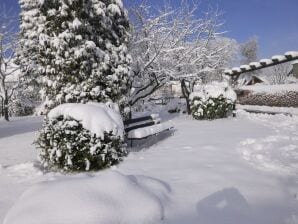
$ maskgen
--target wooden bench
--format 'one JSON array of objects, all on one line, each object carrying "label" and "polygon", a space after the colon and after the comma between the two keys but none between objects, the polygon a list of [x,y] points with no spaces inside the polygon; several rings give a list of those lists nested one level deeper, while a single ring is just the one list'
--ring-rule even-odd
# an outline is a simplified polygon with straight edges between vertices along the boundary
[{"label": "wooden bench", "polygon": [[133,140],[138,140],[145,139],[151,136],[158,135],[166,131],[173,129],[173,126],[170,125],[166,123],[161,123],[161,120],[158,114],[151,114],[153,115],[130,119],[125,121],[124,122],[126,137],[127,140],[130,141],[132,147],[132,144]]}]

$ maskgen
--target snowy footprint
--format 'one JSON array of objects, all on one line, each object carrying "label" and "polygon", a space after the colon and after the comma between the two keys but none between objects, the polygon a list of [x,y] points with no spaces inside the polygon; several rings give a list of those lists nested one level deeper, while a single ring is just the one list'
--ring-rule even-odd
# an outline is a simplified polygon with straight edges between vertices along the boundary
[{"label": "snowy footprint", "polygon": [[272,171],[289,172],[294,173],[298,173],[298,140],[289,136],[281,135],[275,135],[273,136],[269,136],[265,138],[259,139],[246,139],[239,144],[238,149],[243,159],[247,161],[252,165],[258,168],[267,170]]}]

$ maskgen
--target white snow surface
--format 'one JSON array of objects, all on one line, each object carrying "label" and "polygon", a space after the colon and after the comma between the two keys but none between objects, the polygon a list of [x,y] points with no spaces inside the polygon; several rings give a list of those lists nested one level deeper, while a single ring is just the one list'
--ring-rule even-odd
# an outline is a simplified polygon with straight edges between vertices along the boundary
[{"label": "white snow surface", "polygon": [[84,223],[93,224],[99,224],[118,223],[125,224],[156,223],[163,219],[164,211],[164,204],[167,200],[169,191],[167,186],[156,180],[142,176],[138,176],[124,175],[118,172],[111,171],[90,175],[77,175],[64,178],[60,178],[54,181],[40,183],[32,187],[25,191],[18,201],[7,214],[3,224],[22,224],[26,223],[35,224],[52,224],[56,223],[71,224],[80,224]]},{"label": "white snow surface", "polygon": [[105,104],[101,103],[76,104],[74,103],[67,103],[58,106],[50,111],[48,115],[49,119],[54,119],[60,116],[69,117],[82,122],[83,127],[99,137],[104,139],[104,133],[107,132],[107,133],[112,132],[116,136],[123,138],[124,134],[124,127],[121,115],[116,111]]},{"label": "white snow surface", "polygon": [[[41,127],[41,119],[32,117],[13,119],[10,124],[0,120],[0,224],[5,219],[5,224],[16,223],[23,217],[23,223],[33,223],[32,216],[40,221],[42,214],[45,221],[38,223],[45,223],[61,216],[60,210],[54,216],[46,214],[44,209],[53,206],[47,211],[51,214],[60,208],[65,214],[72,214],[50,224],[64,223],[92,223],[94,219],[102,220],[109,217],[108,222],[96,222],[109,224],[130,223],[181,224],[181,223],[194,224],[202,223],[207,224],[298,224],[298,116],[251,114],[239,111],[236,118],[222,119],[211,121],[198,121],[183,115],[174,119],[175,131],[172,136],[138,152],[133,152],[119,165],[103,171],[76,175],[48,172],[42,170],[36,159],[36,151],[32,144],[37,129]],[[67,222],[63,221],[68,217]],[[25,218],[31,221],[26,222]],[[79,202],[80,206],[75,205]]]},{"label": "white snow surface", "polygon": [[241,86],[240,89],[245,90],[250,90],[256,93],[260,93],[275,94],[282,93],[290,91],[294,91],[297,92],[298,90],[298,84],[296,83],[294,84],[287,84],[271,85],[267,85],[259,84],[247,86]]},{"label": "white snow surface", "polygon": [[294,115],[298,116],[298,108],[290,107],[273,107],[267,106],[249,105],[242,105],[238,104],[237,103],[236,108],[242,110],[246,109],[250,110],[254,110],[266,112],[281,113],[290,115]]}]

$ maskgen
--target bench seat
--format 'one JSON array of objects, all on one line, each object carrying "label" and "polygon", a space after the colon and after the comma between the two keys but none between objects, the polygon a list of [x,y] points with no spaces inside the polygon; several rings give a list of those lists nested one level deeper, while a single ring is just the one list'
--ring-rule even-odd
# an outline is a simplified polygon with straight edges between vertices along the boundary
[{"label": "bench seat", "polygon": [[159,123],[161,124],[156,124],[151,126],[140,128],[132,130],[127,133],[127,138],[130,139],[141,139],[146,138],[150,136],[158,134],[164,131],[170,130],[174,127],[167,123]]}]

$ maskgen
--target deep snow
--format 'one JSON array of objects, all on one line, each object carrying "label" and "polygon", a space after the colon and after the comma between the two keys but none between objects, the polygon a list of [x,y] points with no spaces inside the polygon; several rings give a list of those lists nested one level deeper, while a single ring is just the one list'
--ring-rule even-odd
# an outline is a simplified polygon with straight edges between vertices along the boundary
[{"label": "deep snow", "polygon": [[88,130],[92,133],[97,135],[97,137],[104,139],[104,133],[110,133],[110,132],[114,135],[119,137],[124,138],[124,127],[122,119],[120,113],[109,107],[103,103],[97,103],[94,102],[85,104],[79,103],[66,103],[58,106],[51,110],[48,115],[49,119],[55,119],[60,116],[69,117],[81,122],[84,128]]},{"label": "deep snow", "polygon": [[[155,199],[161,201],[161,208],[152,211],[148,217],[160,217],[160,211],[164,210],[164,218],[160,223],[217,224],[246,223],[267,224],[298,224],[298,116],[250,114],[240,111],[235,118],[212,121],[196,121],[186,116],[181,116],[173,120],[176,129],[172,136],[150,147],[139,152],[133,152],[118,166],[110,169],[120,175],[123,180],[129,183],[128,177],[143,177],[149,181],[147,186],[136,184],[138,189],[145,192],[156,192],[156,182],[166,186],[166,194],[167,200]],[[54,191],[55,182],[66,183],[69,178],[79,178],[83,175],[87,184],[95,176],[108,175],[109,171],[71,176],[58,173],[46,173],[39,166],[34,147],[31,143],[35,137],[34,129],[30,124],[36,127],[40,124],[40,118],[23,118],[8,124],[0,122],[0,223],[12,206],[22,206],[22,200],[26,199],[26,192],[21,201],[17,202],[24,191],[30,191],[42,184],[46,189]],[[134,195],[134,191],[123,191],[126,203],[122,204],[120,196],[121,188],[115,188],[114,204],[120,205],[121,212],[134,204],[129,202]],[[117,214],[117,207],[107,206],[104,214]],[[73,206],[64,208],[66,213],[77,213]],[[96,189],[86,187],[80,189],[91,193],[96,194]],[[102,200],[90,197],[95,201],[95,206],[102,206]],[[122,223],[128,223],[131,216],[122,216]],[[40,200],[50,195],[40,190]],[[19,214],[12,209],[8,216],[15,217]],[[76,195],[75,187],[65,195]],[[90,201],[86,197],[82,204],[88,206]],[[159,223],[149,219],[140,223]],[[102,211],[96,210],[94,214],[100,215]],[[29,211],[33,216],[35,211]],[[122,182],[116,178],[115,182]],[[142,206],[146,211],[146,205]]]}]

